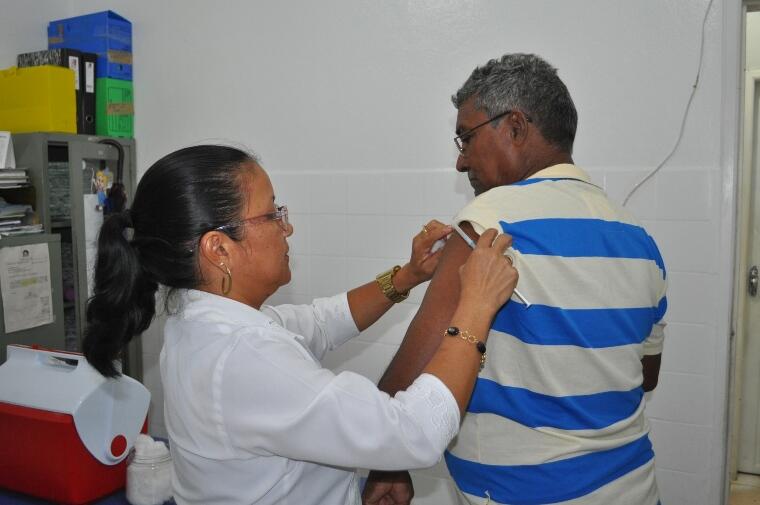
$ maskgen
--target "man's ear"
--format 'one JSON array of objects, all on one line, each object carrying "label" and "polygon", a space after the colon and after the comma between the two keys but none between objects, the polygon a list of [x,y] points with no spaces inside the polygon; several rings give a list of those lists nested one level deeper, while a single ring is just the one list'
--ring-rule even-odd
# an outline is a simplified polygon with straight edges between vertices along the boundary
[{"label": "man's ear", "polygon": [[218,266],[229,262],[229,253],[227,247],[230,240],[226,234],[217,230],[213,230],[204,234],[199,241],[199,256],[212,264]]},{"label": "man's ear", "polygon": [[519,144],[523,144],[527,139],[529,125],[526,117],[521,111],[514,111],[507,115],[504,122],[506,126],[508,135],[513,143]]}]

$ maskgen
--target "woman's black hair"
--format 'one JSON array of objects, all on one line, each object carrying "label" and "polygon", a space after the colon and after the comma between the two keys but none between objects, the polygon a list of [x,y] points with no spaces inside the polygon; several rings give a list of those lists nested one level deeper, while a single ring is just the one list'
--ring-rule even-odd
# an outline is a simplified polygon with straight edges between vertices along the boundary
[{"label": "woman's black hair", "polygon": [[[114,363],[131,339],[143,333],[149,326],[155,314],[156,292],[160,284],[172,289],[195,288],[201,281],[197,253],[199,239],[204,233],[238,219],[242,214],[244,200],[241,189],[241,169],[246,162],[256,161],[255,156],[233,147],[214,145],[204,145],[181,149],[162,158],[148,169],[138,184],[131,209],[107,216],[100,231],[94,279],[94,294],[87,305],[87,325],[82,346],[84,354],[90,364],[106,377],[118,377],[120,373]],[[224,231],[235,240],[240,240],[239,229],[234,228]]]}]

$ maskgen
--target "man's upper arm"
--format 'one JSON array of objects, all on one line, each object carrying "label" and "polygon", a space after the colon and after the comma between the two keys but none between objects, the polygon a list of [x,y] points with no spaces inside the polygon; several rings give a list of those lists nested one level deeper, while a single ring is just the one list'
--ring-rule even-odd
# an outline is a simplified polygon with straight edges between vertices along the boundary
[{"label": "man's upper arm", "polygon": [[453,233],[446,243],[440,262],[430,283],[420,307],[409,327],[400,348],[379,383],[379,388],[393,396],[397,391],[406,389],[420,374],[440,345],[445,330],[449,325],[453,314],[458,304],[460,287],[459,268],[465,263],[471,251],[469,247],[459,235]]}]

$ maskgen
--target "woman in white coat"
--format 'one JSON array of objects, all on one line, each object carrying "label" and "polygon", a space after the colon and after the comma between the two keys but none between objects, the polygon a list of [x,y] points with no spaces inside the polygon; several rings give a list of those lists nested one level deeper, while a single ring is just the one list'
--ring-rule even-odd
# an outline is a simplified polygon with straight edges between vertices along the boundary
[{"label": "woman in white coat", "polygon": [[154,316],[155,295],[159,284],[169,288],[171,305],[160,362],[167,426],[173,459],[173,488],[177,504],[355,504],[360,500],[353,468],[400,469],[427,467],[436,463],[457,431],[485,353],[485,342],[493,315],[507,301],[518,276],[503,254],[511,239],[489,229],[461,271],[462,286],[458,309],[450,322],[449,334],[413,386],[391,398],[363,376],[349,372],[335,374],[320,365],[321,357],[367,328],[413,287],[431,278],[441,252],[431,253],[431,245],[452,230],[433,220],[414,238],[411,261],[349,292],[303,305],[265,306],[264,301],[290,280],[287,238],[294,232],[285,207],[277,206],[271,182],[253,155],[227,146],[197,146],[174,152],[155,163],[140,180],[131,209],[107,218],[100,233],[93,297],[88,305],[88,327],[83,347],[86,358],[106,377],[119,374],[113,363],[129,340],[145,331]]}]

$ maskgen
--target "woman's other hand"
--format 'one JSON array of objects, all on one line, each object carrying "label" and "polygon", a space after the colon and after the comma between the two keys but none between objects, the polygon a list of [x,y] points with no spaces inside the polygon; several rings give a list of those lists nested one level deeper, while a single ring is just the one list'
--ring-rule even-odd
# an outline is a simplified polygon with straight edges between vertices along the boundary
[{"label": "woman's other hand", "polygon": [[488,229],[480,237],[475,248],[464,265],[460,267],[461,290],[460,295],[460,305],[467,305],[468,309],[477,312],[486,317],[492,317],[507,301],[516,287],[518,279],[518,273],[508,258],[503,255],[512,242],[511,236],[507,234],[500,234],[494,229]]},{"label": "woman's other hand", "polygon": [[433,245],[440,240],[445,240],[452,231],[452,227],[434,219],[425,224],[413,238],[411,259],[394,277],[394,285],[398,291],[402,292],[430,279],[435,271],[441,256],[442,247],[438,247],[433,251]]}]

